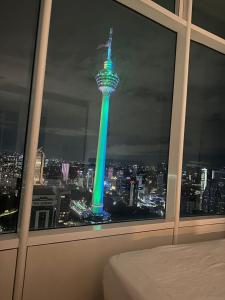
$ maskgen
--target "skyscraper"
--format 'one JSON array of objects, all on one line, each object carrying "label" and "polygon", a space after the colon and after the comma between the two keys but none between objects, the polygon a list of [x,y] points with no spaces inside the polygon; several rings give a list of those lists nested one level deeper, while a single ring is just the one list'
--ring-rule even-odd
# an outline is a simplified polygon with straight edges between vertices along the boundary
[{"label": "skyscraper", "polygon": [[112,28],[110,28],[110,32],[108,42],[103,46],[107,47],[107,58],[104,64],[104,68],[97,74],[96,79],[99,91],[102,93],[102,102],[100,122],[97,153],[95,173],[94,185],[92,201],[92,211],[94,215],[98,216],[102,216],[106,215],[103,208],[104,206],[103,200],[104,194],[104,180],[105,170],[106,150],[107,142],[108,122],[109,108],[110,98],[111,94],[115,91],[117,86],[119,82],[119,78],[117,74],[113,70],[113,64],[111,58],[112,36]]},{"label": "skyscraper", "polygon": [[207,185],[208,170],[206,168],[202,168],[204,169],[201,169],[201,175],[200,190],[200,197],[199,210],[202,210],[202,203],[203,195]]},{"label": "skyscraper", "polygon": [[133,206],[134,204],[134,193],[135,185],[135,181],[130,181],[130,193],[129,202],[129,206]]},{"label": "skyscraper", "polygon": [[43,174],[44,165],[45,159],[45,155],[41,148],[40,147],[37,151],[35,166],[34,181],[34,185],[42,185],[44,183]]},{"label": "skyscraper", "polygon": [[62,163],[62,169],[63,181],[67,182],[67,181],[69,177],[69,172],[70,164],[68,163]]}]

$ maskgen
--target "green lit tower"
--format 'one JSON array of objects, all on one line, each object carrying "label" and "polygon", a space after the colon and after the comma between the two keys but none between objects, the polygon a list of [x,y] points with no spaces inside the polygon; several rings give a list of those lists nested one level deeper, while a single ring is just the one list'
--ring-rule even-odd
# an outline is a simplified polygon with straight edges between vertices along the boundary
[{"label": "green lit tower", "polygon": [[111,216],[104,211],[104,204],[103,200],[104,196],[104,181],[105,169],[106,153],[107,141],[108,121],[110,98],[111,94],[115,91],[117,86],[119,82],[119,77],[113,70],[113,64],[111,59],[112,45],[112,37],[113,31],[111,27],[108,42],[103,46],[107,47],[107,58],[104,64],[104,68],[96,76],[96,80],[98,88],[102,95],[102,101],[100,122],[96,163],[94,183],[92,202],[92,211],[95,216],[100,217],[107,218]]}]

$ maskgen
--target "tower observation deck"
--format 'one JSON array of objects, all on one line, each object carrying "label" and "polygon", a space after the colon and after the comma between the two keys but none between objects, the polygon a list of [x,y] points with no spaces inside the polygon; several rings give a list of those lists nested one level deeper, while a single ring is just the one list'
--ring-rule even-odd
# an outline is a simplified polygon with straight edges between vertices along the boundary
[{"label": "tower observation deck", "polygon": [[112,49],[112,36],[113,32],[111,27],[108,42],[103,46],[107,48],[107,58],[104,63],[104,67],[96,76],[96,80],[98,88],[102,95],[102,101],[100,122],[96,163],[94,183],[93,193],[92,200],[92,211],[95,216],[100,217],[104,219],[110,219],[110,215],[104,211],[104,181],[105,171],[106,151],[107,143],[108,121],[110,98],[111,94],[115,91],[119,82],[119,77],[113,70],[113,64],[111,59]]}]

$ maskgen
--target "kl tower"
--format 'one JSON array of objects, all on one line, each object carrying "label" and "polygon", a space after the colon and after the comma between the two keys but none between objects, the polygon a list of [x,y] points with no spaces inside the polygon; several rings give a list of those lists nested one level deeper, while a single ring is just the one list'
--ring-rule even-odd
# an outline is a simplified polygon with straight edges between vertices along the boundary
[{"label": "kl tower", "polygon": [[112,49],[112,37],[113,31],[111,27],[108,41],[104,47],[107,47],[107,58],[104,64],[104,68],[96,76],[96,80],[98,88],[102,95],[102,101],[100,122],[96,163],[94,183],[93,193],[92,200],[92,211],[94,216],[102,218],[104,220],[109,220],[111,215],[104,211],[104,181],[105,171],[106,153],[107,141],[108,123],[109,107],[111,94],[115,91],[117,86],[119,82],[119,77],[113,70],[113,64],[111,59]]}]

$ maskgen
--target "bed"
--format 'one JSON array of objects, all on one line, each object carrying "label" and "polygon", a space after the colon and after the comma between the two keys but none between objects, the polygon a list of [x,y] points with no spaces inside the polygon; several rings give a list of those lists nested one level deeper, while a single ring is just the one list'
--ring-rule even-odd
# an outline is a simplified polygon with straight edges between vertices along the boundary
[{"label": "bed", "polygon": [[188,300],[225,300],[225,239],[192,244],[171,246],[164,246],[140,251],[123,253],[112,257],[106,267],[104,273],[104,294],[105,300]]}]

